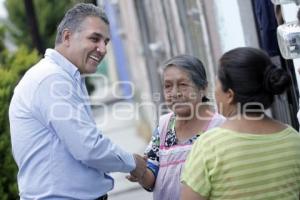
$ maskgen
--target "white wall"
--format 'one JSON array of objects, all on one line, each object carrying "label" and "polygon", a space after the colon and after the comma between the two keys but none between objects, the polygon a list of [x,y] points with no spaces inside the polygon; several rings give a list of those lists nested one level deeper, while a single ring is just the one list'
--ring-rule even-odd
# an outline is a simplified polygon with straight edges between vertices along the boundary
[{"label": "white wall", "polygon": [[229,50],[237,47],[246,46],[259,47],[257,35],[251,1],[239,0],[215,0],[214,5],[216,12],[217,23],[219,34],[222,52],[225,52]]},{"label": "white wall", "polygon": [[237,0],[215,0],[214,4],[217,11],[216,13],[217,23],[218,28],[221,42],[221,48],[223,52],[227,51],[233,48],[246,45],[245,42],[244,34],[242,26],[238,4]]}]

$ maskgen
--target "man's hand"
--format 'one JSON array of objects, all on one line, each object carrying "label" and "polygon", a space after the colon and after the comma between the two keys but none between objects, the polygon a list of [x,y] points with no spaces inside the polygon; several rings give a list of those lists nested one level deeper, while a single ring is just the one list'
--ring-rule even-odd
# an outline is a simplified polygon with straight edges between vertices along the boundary
[{"label": "man's hand", "polygon": [[138,182],[138,179],[135,177],[131,175],[127,175],[126,178],[128,180],[131,182]]},{"label": "man's hand", "polygon": [[135,154],[133,155],[136,163],[136,167],[132,172],[131,170],[130,174],[132,177],[132,179],[140,180],[143,179],[144,176],[146,172],[147,168],[146,162],[144,157],[141,156],[137,154]]},{"label": "man's hand", "polygon": [[136,167],[135,170],[131,171],[130,174],[131,175],[126,176],[127,179],[132,182],[137,182],[142,186],[150,190],[154,187],[155,179],[156,179],[152,171],[147,168],[147,157],[146,155],[143,157],[139,155],[135,154],[134,153],[134,158],[136,163]]}]

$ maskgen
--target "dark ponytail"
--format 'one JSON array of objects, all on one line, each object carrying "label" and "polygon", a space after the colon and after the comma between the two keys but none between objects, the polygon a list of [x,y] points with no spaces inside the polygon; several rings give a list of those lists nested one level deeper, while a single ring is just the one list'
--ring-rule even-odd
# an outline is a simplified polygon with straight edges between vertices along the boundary
[{"label": "dark ponytail", "polygon": [[[286,90],[290,83],[290,77],[284,70],[272,64],[272,63],[268,55],[261,50],[249,47],[241,47],[229,51],[222,56],[219,63],[218,77],[222,85],[223,92],[231,88],[235,94],[234,99],[236,103],[240,103],[242,107],[245,103],[258,103],[263,105],[265,109],[269,108],[272,103],[273,103],[274,95],[281,94]],[[262,108],[257,106],[252,108]]]},{"label": "dark ponytail", "polygon": [[273,95],[275,95],[283,93],[290,83],[290,78],[286,72],[282,69],[274,65],[269,65],[268,67],[267,65],[264,75],[264,87],[267,92]]}]

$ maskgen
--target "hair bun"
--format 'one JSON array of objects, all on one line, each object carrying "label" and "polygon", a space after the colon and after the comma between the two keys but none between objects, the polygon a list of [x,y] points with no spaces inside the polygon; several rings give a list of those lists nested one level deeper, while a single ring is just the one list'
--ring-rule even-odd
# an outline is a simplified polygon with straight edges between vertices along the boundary
[{"label": "hair bun", "polygon": [[267,92],[274,95],[283,93],[286,90],[290,83],[290,78],[286,71],[272,64],[267,67],[264,74],[264,87]]}]

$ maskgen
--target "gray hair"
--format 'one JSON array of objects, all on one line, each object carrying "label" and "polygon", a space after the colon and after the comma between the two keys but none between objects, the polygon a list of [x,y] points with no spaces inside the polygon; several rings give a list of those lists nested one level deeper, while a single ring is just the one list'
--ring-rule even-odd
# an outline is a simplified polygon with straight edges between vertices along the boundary
[{"label": "gray hair", "polygon": [[[197,87],[197,88],[202,90],[207,88],[208,83],[206,73],[203,63],[197,58],[193,56],[189,55],[179,55],[174,57],[173,57],[165,62],[164,65],[164,69],[165,71],[168,67],[175,66],[185,71],[189,76],[192,81]],[[209,100],[205,95],[202,99],[202,102],[208,102]]]},{"label": "gray hair", "polygon": [[57,28],[57,33],[56,37],[55,44],[58,44],[62,42],[62,34],[65,28],[69,29],[72,32],[79,30],[81,24],[84,19],[91,16],[98,17],[104,21],[107,25],[109,25],[109,21],[106,14],[103,9],[92,4],[82,3],[78,3],[72,8],[67,11],[64,17]]},{"label": "gray hair", "polygon": [[206,72],[203,63],[197,58],[193,56],[187,55],[179,55],[167,60],[164,64],[164,70],[169,67],[171,66],[175,66],[180,68],[187,72],[194,84],[200,89],[204,89],[206,88],[208,83],[206,75]]}]

